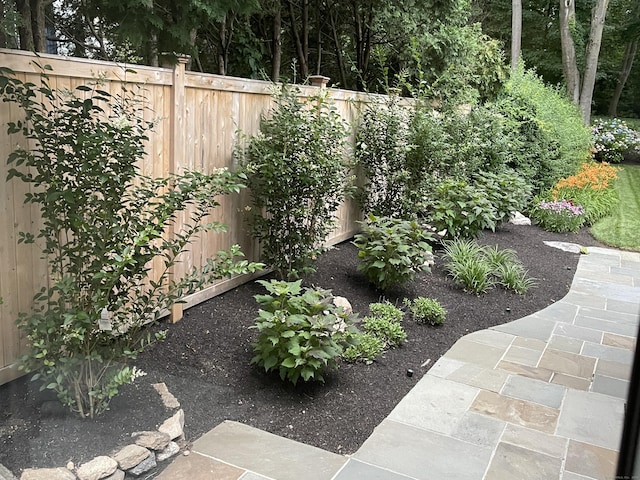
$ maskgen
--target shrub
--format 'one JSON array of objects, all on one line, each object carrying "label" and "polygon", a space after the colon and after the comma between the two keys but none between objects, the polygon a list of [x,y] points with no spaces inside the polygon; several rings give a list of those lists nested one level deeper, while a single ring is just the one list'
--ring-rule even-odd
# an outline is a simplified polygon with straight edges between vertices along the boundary
[{"label": "shrub", "polygon": [[[55,391],[60,401],[83,416],[94,417],[105,410],[121,385],[131,382],[143,372],[126,365],[154,341],[145,325],[156,320],[179,299],[224,276],[256,270],[260,266],[235,259],[242,254],[237,246],[208,260],[204,268],[191,270],[182,278],[171,278],[170,272],[178,257],[193,237],[206,228],[201,220],[218,205],[217,195],[240,191],[242,178],[224,169],[209,176],[193,171],[160,180],[141,176],[139,169],[147,133],[154,125],[144,120],[139,96],[125,89],[115,99],[97,85],[78,87],[74,92],[54,90],[43,72],[38,86],[20,81],[8,69],[0,69],[0,92],[4,102],[16,103],[24,110],[27,120],[9,123],[9,134],[21,133],[30,140],[31,150],[17,149],[9,156],[9,178],[15,177],[38,188],[30,188],[25,201],[39,207],[45,225],[37,233],[21,232],[18,241],[28,243],[43,242],[43,258],[48,262],[50,285],[35,295],[32,313],[20,315],[18,325],[30,341],[30,352],[22,360],[22,368],[28,371],[39,369],[33,378],[42,380],[42,387]],[[168,236],[168,228],[187,210],[180,234]],[[151,273],[149,262],[158,258],[165,268]],[[224,230],[224,225],[213,223],[208,228],[217,231]]]},{"label": "shrub", "polygon": [[337,360],[353,342],[353,335],[356,331],[352,324],[354,315],[346,313],[343,308],[333,305],[331,292],[327,290],[303,288],[300,280],[294,282],[273,281],[257,281],[266,288],[269,294],[254,296],[261,306],[256,323],[248,328],[257,329],[259,333],[257,341],[253,346],[255,354],[250,363],[263,367],[267,371],[278,371],[282,380],[288,380],[295,385],[301,377],[304,381],[315,380],[324,381],[322,374],[327,367],[334,366]]},{"label": "shrub", "polygon": [[489,264],[490,268],[498,283],[508,290],[512,290],[519,294],[524,294],[530,288],[535,285],[535,279],[529,277],[528,272],[518,259],[515,251],[510,249],[500,249],[496,245],[492,247],[484,247],[482,251],[485,261]]},{"label": "shrub", "polygon": [[491,267],[482,257],[470,258],[464,261],[460,261],[451,257],[446,265],[446,269],[453,278],[455,283],[460,286],[466,291],[478,295],[485,292],[494,287],[495,281]]},{"label": "shrub", "polygon": [[592,126],[592,133],[594,142],[595,158],[600,161],[618,163],[622,161],[633,153],[640,154],[640,133],[635,131],[627,125],[625,121],[615,118],[611,119],[597,119]]},{"label": "shrub", "polygon": [[368,365],[372,363],[385,349],[385,342],[376,336],[369,333],[360,333],[353,335],[356,343],[347,348],[342,355],[343,359],[349,362],[355,362],[360,361]]},{"label": "shrub", "polygon": [[417,271],[429,271],[428,261],[432,258],[430,245],[426,243],[432,239],[432,233],[416,222],[385,217],[377,217],[370,214],[366,222],[360,222],[364,230],[355,236],[353,243],[359,250],[358,255],[360,262],[357,269],[364,272],[371,283],[381,290],[386,291],[394,286],[401,285],[411,280]]},{"label": "shrub", "polygon": [[399,309],[387,301],[381,303],[374,303],[370,305],[370,315],[364,318],[362,324],[364,331],[378,338],[384,342],[385,348],[390,347],[398,347],[406,340],[407,336],[400,323],[404,313]]},{"label": "shrub", "polygon": [[297,91],[284,87],[276,97],[276,106],[270,117],[263,117],[259,134],[249,139],[247,147],[238,153],[242,157],[253,199],[252,229],[254,236],[261,241],[263,260],[272,267],[281,279],[295,278],[304,273],[313,271],[315,259],[324,249],[323,244],[334,225],[334,213],[339,206],[347,190],[349,166],[345,161],[346,125],[326,96],[310,97],[304,105],[296,95]]},{"label": "shrub", "polygon": [[427,219],[435,228],[439,232],[444,231],[447,239],[460,237],[465,238],[474,238],[484,229],[495,229],[497,217],[497,211],[488,198],[484,190],[473,185],[464,180],[447,179],[439,184],[434,198],[427,214]]},{"label": "shrub", "polygon": [[530,213],[532,219],[545,230],[553,232],[577,232],[586,220],[584,208],[580,205],[575,205],[570,201],[563,199],[553,201],[547,201],[541,200],[535,203]]},{"label": "shrub", "polygon": [[405,304],[411,313],[414,320],[420,324],[425,323],[429,323],[432,325],[441,325],[445,322],[447,311],[437,300],[423,297],[418,297],[412,300],[405,299]]},{"label": "shrub", "polygon": [[551,192],[553,199],[563,198],[571,200],[573,204],[584,206],[586,222],[592,224],[604,217],[609,215],[618,202],[617,194],[612,182],[617,178],[618,168],[605,163],[586,162],[576,174],[559,180]]},{"label": "shrub", "polygon": [[403,218],[409,216],[412,209],[409,199],[410,174],[406,165],[406,156],[411,148],[409,130],[411,113],[409,108],[401,105],[397,96],[391,95],[385,104],[373,103],[368,104],[364,112],[356,133],[356,160],[365,178],[365,182],[358,192],[357,199],[363,211],[378,216],[392,216]]},{"label": "shrub", "polygon": [[509,220],[512,214],[517,211],[523,211],[527,206],[531,196],[531,185],[515,171],[511,170],[496,172],[481,172],[475,175],[473,180],[476,188],[481,189],[495,210],[495,219],[497,223]]}]

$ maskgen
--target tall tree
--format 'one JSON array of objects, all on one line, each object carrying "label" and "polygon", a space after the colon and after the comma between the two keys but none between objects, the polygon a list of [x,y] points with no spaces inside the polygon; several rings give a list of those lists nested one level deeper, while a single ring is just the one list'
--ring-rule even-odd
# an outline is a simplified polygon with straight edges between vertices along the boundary
[{"label": "tall tree", "polygon": [[516,70],[521,54],[522,24],[522,0],[512,0],[512,22],[511,45],[511,68]]},{"label": "tall tree", "polygon": [[638,45],[640,37],[640,1],[636,1],[633,11],[631,13],[631,19],[624,32],[623,36],[628,39],[626,43],[619,75],[617,80],[615,89],[609,104],[608,110],[608,114],[613,117],[617,116],[618,105],[623,91],[631,72],[638,49]]}]

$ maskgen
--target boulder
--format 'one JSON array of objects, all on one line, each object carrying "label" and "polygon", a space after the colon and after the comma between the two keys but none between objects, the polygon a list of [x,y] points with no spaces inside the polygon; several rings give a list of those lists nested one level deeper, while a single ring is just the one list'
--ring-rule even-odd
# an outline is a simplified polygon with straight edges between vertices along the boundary
[{"label": "boulder", "polygon": [[174,395],[170,393],[165,383],[152,384],[152,386],[160,395],[163,403],[168,409],[180,408],[180,404]]},{"label": "boulder", "polygon": [[181,408],[177,413],[170,418],[165,421],[158,429],[160,432],[168,434],[171,440],[181,437],[185,433],[183,432],[184,426],[184,412]]},{"label": "boulder", "polygon": [[180,448],[177,443],[172,441],[166,447],[166,448],[158,452],[157,451],[156,459],[158,462],[162,462],[175,455],[180,452]]},{"label": "boulder", "polygon": [[155,450],[161,450],[165,449],[171,440],[171,439],[167,433],[156,431],[145,431],[141,432],[134,432],[132,435],[135,444],[148,449]]},{"label": "boulder", "polygon": [[509,223],[516,225],[531,225],[531,221],[530,219],[519,212],[515,211],[517,212],[513,212],[512,216],[509,221]]},{"label": "boulder", "polygon": [[59,467],[61,468],[39,468],[41,469],[31,468],[25,469],[21,475],[20,480],[76,480],[76,476],[72,472],[65,468]]},{"label": "boulder", "polygon": [[347,298],[340,296],[336,296],[334,297],[333,298],[333,304],[337,307],[342,307],[345,311],[348,315],[349,314],[353,313],[353,309],[351,304]]},{"label": "boulder", "polygon": [[117,469],[113,474],[109,476],[102,479],[103,480],[124,480],[125,476],[125,472],[119,469]]},{"label": "boulder", "polygon": [[127,473],[137,477],[143,474],[156,467],[157,465],[155,454],[151,452],[149,456],[139,464],[133,468],[127,471]]},{"label": "boulder", "polygon": [[98,456],[92,460],[81,465],[76,471],[77,477],[81,480],[100,480],[113,474],[117,470],[118,464],[115,460],[107,456]]},{"label": "boulder", "polygon": [[132,444],[125,447],[113,456],[114,459],[122,470],[128,470],[138,465],[151,455],[151,452],[145,448],[134,444]]}]

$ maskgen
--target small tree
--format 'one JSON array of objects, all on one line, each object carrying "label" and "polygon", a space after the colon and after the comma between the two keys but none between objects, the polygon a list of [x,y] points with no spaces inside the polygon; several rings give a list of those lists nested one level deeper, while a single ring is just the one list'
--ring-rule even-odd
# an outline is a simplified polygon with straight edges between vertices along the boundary
[{"label": "small tree", "polygon": [[[225,227],[217,222],[206,226],[201,221],[218,204],[217,195],[240,191],[241,177],[226,170],[209,175],[193,172],[161,179],[153,179],[140,175],[138,163],[143,155],[147,131],[154,125],[145,121],[135,95],[126,90],[115,98],[98,87],[81,86],[76,89],[85,99],[73,92],[54,90],[43,72],[40,86],[17,80],[9,69],[0,70],[0,95],[4,102],[17,103],[24,111],[28,120],[9,123],[9,134],[21,134],[35,145],[29,150],[18,148],[9,157],[9,179],[14,177],[38,187],[26,195],[26,202],[39,205],[44,225],[36,235],[21,231],[19,241],[26,243],[43,242],[43,256],[49,264],[50,288],[44,288],[35,296],[33,312],[19,316],[18,324],[31,342],[31,352],[21,360],[26,371],[39,370],[33,377],[43,381],[42,387],[56,391],[60,400],[84,416],[93,417],[105,410],[120,386],[130,382],[143,373],[126,365],[152,342],[151,334],[144,326],[159,319],[163,311],[185,295],[216,279],[257,269],[259,265],[234,259],[242,254],[237,246],[210,259],[202,269],[194,269],[182,278],[172,280],[170,273],[179,255],[194,236],[205,228],[221,232]],[[188,206],[190,212],[183,228],[173,237],[167,235],[168,228]],[[151,272],[149,262],[158,256],[165,264],[159,273]]]},{"label": "small tree", "polygon": [[260,240],[264,262],[273,267],[281,279],[293,279],[306,272],[312,271],[315,259],[324,249],[324,242],[334,226],[334,214],[346,194],[350,164],[345,161],[346,125],[329,101],[326,95],[310,97],[304,105],[296,95],[296,91],[283,87],[276,97],[276,105],[271,116],[262,119],[260,133],[249,139],[246,149],[241,152],[253,198],[254,212],[252,219],[253,235]]}]

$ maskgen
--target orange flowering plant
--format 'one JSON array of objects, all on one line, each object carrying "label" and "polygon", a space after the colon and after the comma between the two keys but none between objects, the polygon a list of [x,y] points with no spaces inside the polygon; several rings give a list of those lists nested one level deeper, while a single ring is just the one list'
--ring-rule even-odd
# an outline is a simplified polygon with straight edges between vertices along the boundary
[{"label": "orange flowering plant", "polygon": [[608,215],[616,204],[618,200],[613,184],[617,177],[619,169],[605,162],[599,163],[590,161],[584,163],[579,171],[575,174],[559,180],[551,191],[552,200],[563,199],[571,200],[575,204],[584,206],[587,223],[592,224],[599,219]]}]

